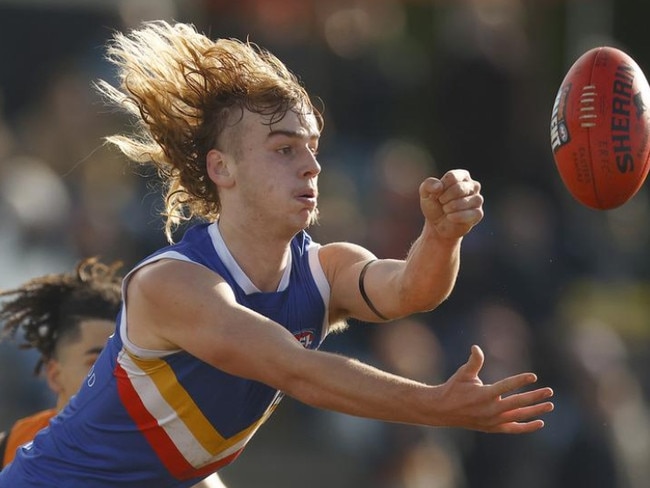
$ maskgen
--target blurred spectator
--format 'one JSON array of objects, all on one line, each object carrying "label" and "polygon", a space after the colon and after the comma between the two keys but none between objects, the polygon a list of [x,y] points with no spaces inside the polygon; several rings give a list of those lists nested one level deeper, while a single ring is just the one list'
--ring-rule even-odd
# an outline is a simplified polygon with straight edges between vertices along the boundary
[{"label": "blurred spectator", "polygon": [[61,179],[46,162],[36,158],[24,156],[5,159],[0,165],[0,207],[2,211],[0,247],[0,288],[6,288],[33,276],[71,266],[74,259],[74,254],[70,247],[72,202],[69,192]]}]

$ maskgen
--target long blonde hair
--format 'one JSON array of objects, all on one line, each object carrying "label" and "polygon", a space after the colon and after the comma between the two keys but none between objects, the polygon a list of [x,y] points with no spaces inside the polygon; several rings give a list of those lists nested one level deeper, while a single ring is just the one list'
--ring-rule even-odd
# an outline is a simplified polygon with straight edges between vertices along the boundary
[{"label": "long blonde hair", "polygon": [[96,86],[109,102],[119,106],[136,119],[134,134],[109,136],[106,140],[116,146],[131,160],[144,164],[154,164],[165,186],[165,234],[171,243],[173,229],[183,221],[196,217],[208,220],[217,219],[221,207],[217,188],[207,176],[205,159],[209,150],[225,143],[221,138],[225,128],[235,123],[234,114],[247,110],[267,116],[270,123],[280,120],[290,110],[313,112],[322,124],[321,114],[313,105],[308,94],[299,81],[278,58],[254,44],[234,39],[219,39],[214,41],[196,31],[195,26],[179,23],[171,25],[164,21],[151,21],[127,35],[116,32],[107,50],[107,57],[118,69],[119,88],[100,79]]}]

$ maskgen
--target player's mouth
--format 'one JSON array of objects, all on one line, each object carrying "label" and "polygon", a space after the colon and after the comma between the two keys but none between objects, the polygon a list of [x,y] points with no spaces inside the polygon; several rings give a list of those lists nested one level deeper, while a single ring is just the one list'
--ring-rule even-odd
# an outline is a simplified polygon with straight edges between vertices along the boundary
[{"label": "player's mouth", "polygon": [[296,199],[303,203],[305,206],[312,209],[316,207],[317,203],[317,190],[309,188],[301,191],[296,194]]}]

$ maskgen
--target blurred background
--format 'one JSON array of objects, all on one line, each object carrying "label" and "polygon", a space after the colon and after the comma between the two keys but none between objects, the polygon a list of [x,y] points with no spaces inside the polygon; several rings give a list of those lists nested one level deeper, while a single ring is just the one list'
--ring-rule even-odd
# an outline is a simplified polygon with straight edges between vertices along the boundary
[{"label": "blurred background", "polygon": [[[403,257],[423,224],[416,189],[425,175],[441,176],[448,168],[466,168],[484,185],[485,218],[464,241],[460,276],[452,296],[435,311],[383,326],[353,323],[349,331],[326,340],[326,349],[349,354],[386,369],[424,381],[441,383],[468,357],[470,344],[479,343],[486,353],[485,382],[530,369],[556,391],[554,412],[545,416],[547,427],[536,434],[514,437],[388,424],[315,410],[287,398],[235,463],[221,472],[229,487],[445,488],[512,487],[647,487],[650,474],[650,260],[646,255],[650,238],[650,197],[647,183],[631,201],[614,211],[598,212],[579,205],[564,189],[551,156],[548,127],[554,96],[567,69],[583,51],[605,44],[622,48],[650,73],[650,45],[646,36],[650,3],[639,0],[446,0],[0,0],[0,288],[12,287],[43,273],[69,271],[78,258],[97,254],[104,260],[123,260],[125,270],[165,242],[157,180],[103,144],[103,137],[128,129],[128,120],[104,106],[91,85],[97,79],[113,80],[113,71],[103,58],[105,43],[115,29],[126,30],[152,18],[190,22],[212,37],[248,38],[278,55],[324,103],[326,123],[321,146],[321,222],[310,231],[317,241],[349,240],[365,245],[380,257]],[[31,374],[37,358],[9,343],[0,344],[0,428],[53,403],[44,382]]]}]

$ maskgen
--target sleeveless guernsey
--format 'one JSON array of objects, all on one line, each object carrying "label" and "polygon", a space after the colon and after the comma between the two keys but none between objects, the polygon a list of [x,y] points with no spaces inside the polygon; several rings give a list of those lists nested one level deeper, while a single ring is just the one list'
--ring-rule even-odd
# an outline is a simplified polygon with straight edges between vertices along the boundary
[{"label": "sleeveless guernsey", "polygon": [[[123,301],[114,333],[93,367],[80,391],[34,440],[18,449],[14,462],[0,473],[0,488],[44,487],[99,488],[188,487],[234,460],[257,430],[271,414],[281,399],[282,393],[266,385],[225,373],[183,351],[155,351],[138,348],[127,338],[126,305]],[[239,303],[283,325],[308,349],[318,348],[327,333],[329,286],[318,259],[319,245],[313,242],[306,232],[299,233],[291,242],[290,262],[276,292],[262,294],[248,279],[227,249],[219,233],[217,223],[197,225],[189,229],[179,243],[163,248],[140,263],[124,279],[125,286],[133,272],[146,264],[162,259],[175,259],[197,263],[219,274],[231,287]]]}]

